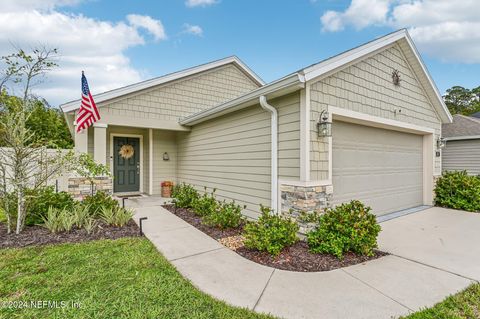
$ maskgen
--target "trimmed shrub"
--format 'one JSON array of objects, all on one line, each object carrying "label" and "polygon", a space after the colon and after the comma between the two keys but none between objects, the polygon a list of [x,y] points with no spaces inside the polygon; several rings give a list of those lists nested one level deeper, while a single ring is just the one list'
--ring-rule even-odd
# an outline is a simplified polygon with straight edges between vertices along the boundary
[{"label": "trimmed shrub", "polygon": [[373,249],[377,247],[377,237],[381,229],[380,225],[377,224],[375,215],[370,213],[371,208],[366,206],[358,200],[354,200],[349,203],[346,203],[329,210],[324,214],[319,217],[319,224],[315,229],[307,234],[307,239],[310,251],[314,253],[326,253],[334,255],[341,260],[346,252],[353,252],[357,254],[370,256],[373,255]]},{"label": "trimmed shrub", "polygon": [[243,234],[245,238],[245,247],[262,251],[266,251],[274,256],[278,255],[284,247],[294,244],[298,239],[296,235],[299,229],[299,227],[296,222],[286,217],[275,214],[269,207],[265,207],[261,205],[261,215],[258,221],[249,223],[245,226]]},{"label": "trimmed shrub", "polygon": [[52,186],[48,187],[42,188],[35,192],[31,191],[27,193],[28,198],[27,203],[27,215],[26,219],[25,224],[29,226],[42,223],[44,217],[47,213],[49,208],[52,207],[61,210],[65,209],[69,210],[73,208],[75,202],[72,195],[66,192],[55,192],[54,188],[55,187]]},{"label": "trimmed shrub", "polygon": [[220,203],[216,200],[215,195],[215,189],[210,193],[207,192],[206,187],[205,186],[205,191],[203,195],[200,197],[198,197],[192,202],[191,207],[196,215],[203,216],[208,216],[215,213],[220,207]]},{"label": "trimmed shrub", "polygon": [[466,171],[453,171],[451,172],[445,172],[437,181],[435,189],[435,204],[439,206],[476,212],[480,211],[480,177],[468,175]]},{"label": "trimmed shrub", "polygon": [[173,201],[177,207],[184,208],[191,208],[192,206],[196,201],[199,197],[199,195],[198,191],[193,188],[193,186],[183,183],[173,187],[172,196],[174,199]]},{"label": "trimmed shrub", "polygon": [[[241,206],[236,204],[235,201],[229,202],[228,203],[224,201],[224,202],[217,204],[218,208],[203,217],[202,222],[207,225],[213,227],[217,227],[222,229],[231,228],[237,228],[243,223],[244,219],[243,215],[241,214],[242,208]],[[242,207],[246,209],[246,206]]]},{"label": "trimmed shrub", "polygon": [[91,215],[95,217],[95,216],[99,216],[103,208],[115,210],[120,208],[119,202],[111,196],[105,192],[101,191],[97,191],[94,195],[89,195],[85,196],[81,203],[82,207],[88,207]]}]

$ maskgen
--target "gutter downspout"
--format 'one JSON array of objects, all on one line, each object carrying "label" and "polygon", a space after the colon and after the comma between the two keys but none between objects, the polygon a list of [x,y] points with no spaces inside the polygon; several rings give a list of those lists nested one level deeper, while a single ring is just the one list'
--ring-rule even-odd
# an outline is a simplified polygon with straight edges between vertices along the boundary
[{"label": "gutter downspout", "polygon": [[268,104],[266,97],[263,95],[259,97],[259,102],[262,108],[266,111],[271,113],[271,207],[275,212],[279,213],[278,208],[278,114],[276,109],[272,106]]}]

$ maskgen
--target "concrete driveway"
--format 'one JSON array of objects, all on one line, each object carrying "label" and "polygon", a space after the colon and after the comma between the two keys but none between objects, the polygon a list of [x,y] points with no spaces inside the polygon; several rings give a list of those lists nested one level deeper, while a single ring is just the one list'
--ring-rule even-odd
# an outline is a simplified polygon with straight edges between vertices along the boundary
[{"label": "concrete driveway", "polygon": [[382,231],[379,237],[379,246],[381,250],[386,251],[394,255],[470,279],[480,281],[480,214],[442,208],[434,207],[413,214],[394,219],[381,223]]}]

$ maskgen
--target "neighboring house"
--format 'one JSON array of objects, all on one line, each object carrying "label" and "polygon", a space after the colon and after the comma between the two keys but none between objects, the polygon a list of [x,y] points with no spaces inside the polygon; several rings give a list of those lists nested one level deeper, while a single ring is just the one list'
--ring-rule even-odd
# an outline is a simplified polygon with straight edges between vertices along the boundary
[{"label": "neighboring house", "polygon": [[457,114],[453,116],[453,123],[443,124],[442,129],[442,134],[446,143],[442,153],[442,168],[444,171],[465,170],[470,174],[475,175],[480,175],[480,118],[475,118]]},{"label": "neighboring house", "polygon": [[[222,199],[234,199],[238,203],[247,205],[246,216],[257,217],[260,203],[284,211],[295,209],[312,210],[354,199],[363,200],[378,215],[422,205],[431,205],[434,177],[441,174],[441,157],[437,157],[437,141],[441,135],[441,124],[451,122],[451,116],[406,30],[400,30],[266,84],[235,56],[94,96],[103,119],[86,133],[74,134],[74,116],[81,102],[75,101],[61,105],[74,136],[77,151],[91,153],[98,162],[109,164],[114,176],[114,192],[135,192],[159,195],[161,182],[165,180],[190,183],[202,191],[204,186],[217,189],[217,196]],[[123,145],[130,145],[136,151],[128,161],[119,154]]]}]

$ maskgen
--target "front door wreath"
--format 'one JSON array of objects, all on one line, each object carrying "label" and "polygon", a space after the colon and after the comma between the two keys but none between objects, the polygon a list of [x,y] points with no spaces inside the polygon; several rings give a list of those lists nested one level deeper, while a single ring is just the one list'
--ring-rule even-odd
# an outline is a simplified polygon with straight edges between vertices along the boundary
[{"label": "front door wreath", "polygon": [[129,144],[124,144],[126,145],[122,145],[119,151],[119,154],[122,158],[126,159],[130,159],[134,154],[134,150],[133,146]]}]

